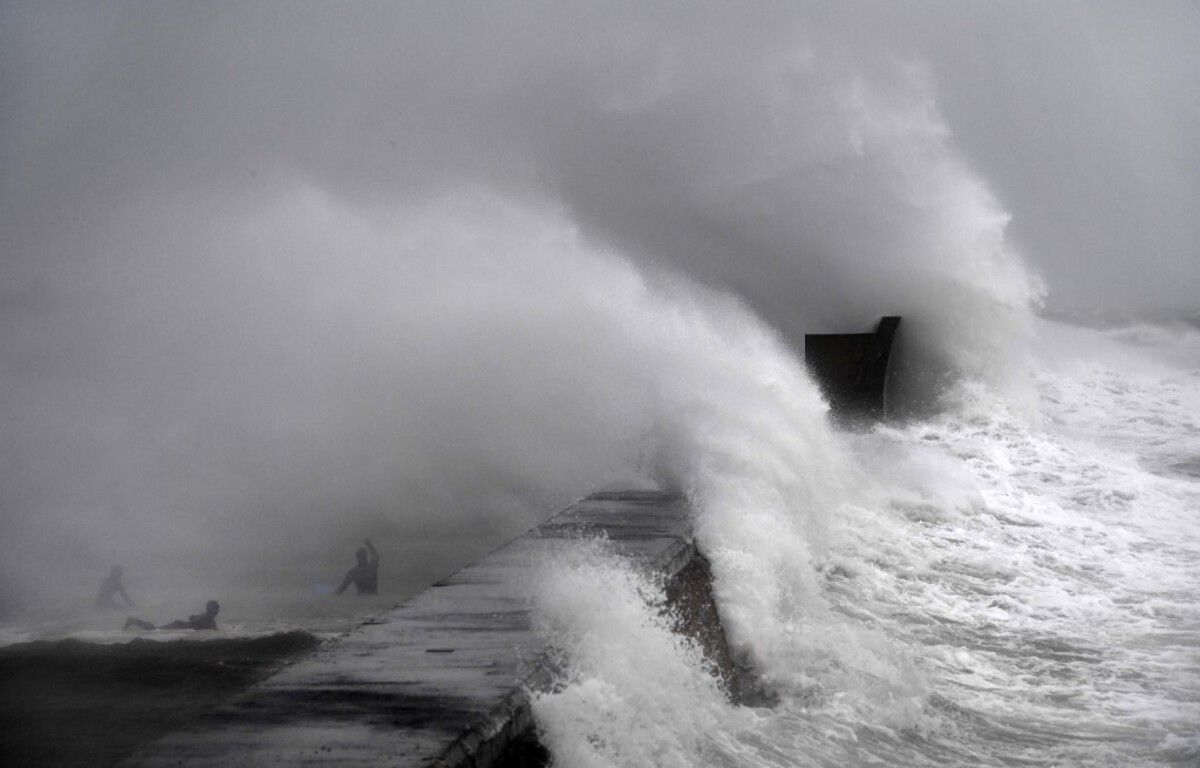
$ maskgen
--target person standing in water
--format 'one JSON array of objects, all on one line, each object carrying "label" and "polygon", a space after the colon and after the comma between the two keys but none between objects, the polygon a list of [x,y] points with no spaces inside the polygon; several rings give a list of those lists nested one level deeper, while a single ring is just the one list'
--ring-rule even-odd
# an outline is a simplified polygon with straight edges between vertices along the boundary
[{"label": "person standing in water", "polygon": [[127,607],[133,607],[134,603],[128,596],[122,583],[123,569],[120,565],[113,565],[109,574],[103,581],[95,602],[96,608],[107,609],[114,609],[119,607],[114,597],[118,594],[124,599]]},{"label": "person standing in water", "polygon": [[369,540],[364,540],[365,547],[358,549],[356,553],[357,565],[348,572],[342,583],[336,591],[336,594],[342,594],[350,584],[354,584],[359,595],[377,595],[377,589],[379,554]]},{"label": "person standing in water", "polygon": [[205,613],[192,615],[186,620],[179,620],[157,627],[150,622],[133,617],[128,618],[124,627],[126,629],[133,628],[147,630],[163,629],[168,630],[184,629],[199,630],[216,630],[215,616],[218,614],[220,606],[216,600],[209,600],[206,605]]}]

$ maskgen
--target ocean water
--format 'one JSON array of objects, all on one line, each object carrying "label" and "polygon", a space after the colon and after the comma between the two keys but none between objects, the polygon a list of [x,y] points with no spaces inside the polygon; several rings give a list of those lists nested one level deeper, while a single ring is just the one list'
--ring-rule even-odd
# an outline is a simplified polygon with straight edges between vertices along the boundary
[{"label": "ocean water", "polygon": [[1028,355],[1027,387],[1003,391],[967,378],[943,394],[943,408],[936,417],[842,434],[825,425],[821,403],[799,369],[777,350],[741,372],[760,385],[759,397],[694,406],[666,439],[680,457],[680,476],[697,509],[699,542],[713,564],[716,596],[729,639],[779,699],[771,708],[729,704],[694,646],[670,633],[661,614],[661,589],[596,551],[557,564],[537,598],[539,620],[570,661],[557,688],[536,698],[540,733],[559,764],[567,766],[1015,765],[1056,766],[1200,765],[1200,333],[1186,324],[1149,325],[1103,330],[1038,321]]}]

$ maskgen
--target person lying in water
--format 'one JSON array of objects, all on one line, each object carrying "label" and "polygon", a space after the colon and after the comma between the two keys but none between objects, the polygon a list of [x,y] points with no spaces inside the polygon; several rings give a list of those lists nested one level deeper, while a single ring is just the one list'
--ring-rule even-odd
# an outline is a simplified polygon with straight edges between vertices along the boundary
[{"label": "person lying in water", "polygon": [[114,597],[118,594],[122,597],[128,607],[132,607],[134,604],[127,594],[122,583],[123,570],[121,566],[115,564],[111,569],[110,573],[102,582],[95,604],[97,608],[106,609],[114,609],[119,607]]},{"label": "person lying in water", "polygon": [[149,622],[133,617],[128,618],[124,628],[128,629],[133,628],[147,630],[163,629],[168,630],[186,629],[195,630],[217,630],[215,618],[219,611],[219,603],[214,600],[209,600],[206,605],[206,611],[202,614],[191,615],[187,620],[179,620],[160,626],[156,626]]},{"label": "person lying in water", "polygon": [[356,553],[357,565],[349,571],[335,593],[341,595],[352,582],[354,584],[359,595],[377,595],[378,566],[379,560],[378,553],[369,540],[364,540],[365,547],[358,549]]}]

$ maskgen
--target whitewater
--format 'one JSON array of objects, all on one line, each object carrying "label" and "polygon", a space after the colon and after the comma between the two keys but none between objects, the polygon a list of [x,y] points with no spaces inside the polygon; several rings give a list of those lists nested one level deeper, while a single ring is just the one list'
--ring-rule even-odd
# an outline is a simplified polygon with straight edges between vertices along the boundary
[{"label": "whitewater", "polygon": [[1097,329],[1039,320],[1028,360],[1031,390],[1021,397],[966,378],[944,392],[939,414],[850,433],[828,427],[818,394],[784,348],[763,348],[739,369],[754,382],[759,398],[697,398],[662,443],[675,446],[683,484],[697,510],[698,542],[714,566],[716,597],[728,637],[778,699],[772,707],[729,704],[693,643],[670,634],[660,588],[596,550],[556,565],[536,599],[541,622],[571,663],[557,689],[539,695],[535,707],[540,733],[559,764],[572,766],[967,765],[1194,765],[1200,758],[1200,471],[1200,332],[1185,323]]}]

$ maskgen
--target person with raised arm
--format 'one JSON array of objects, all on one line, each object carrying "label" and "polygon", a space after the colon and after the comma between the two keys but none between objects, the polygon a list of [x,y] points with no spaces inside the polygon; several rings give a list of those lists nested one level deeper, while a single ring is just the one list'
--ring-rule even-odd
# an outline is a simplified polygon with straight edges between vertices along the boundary
[{"label": "person with raised arm", "polygon": [[378,570],[379,556],[377,551],[369,540],[364,540],[364,547],[358,549],[356,553],[357,564],[349,572],[335,593],[341,595],[352,582],[354,584],[359,595],[377,595],[378,583]]},{"label": "person with raised arm", "polygon": [[109,574],[103,581],[95,602],[95,607],[103,609],[114,609],[120,607],[114,597],[119,594],[125,602],[127,607],[131,607],[135,604],[128,596],[122,583],[123,569],[121,565],[113,565]]}]

